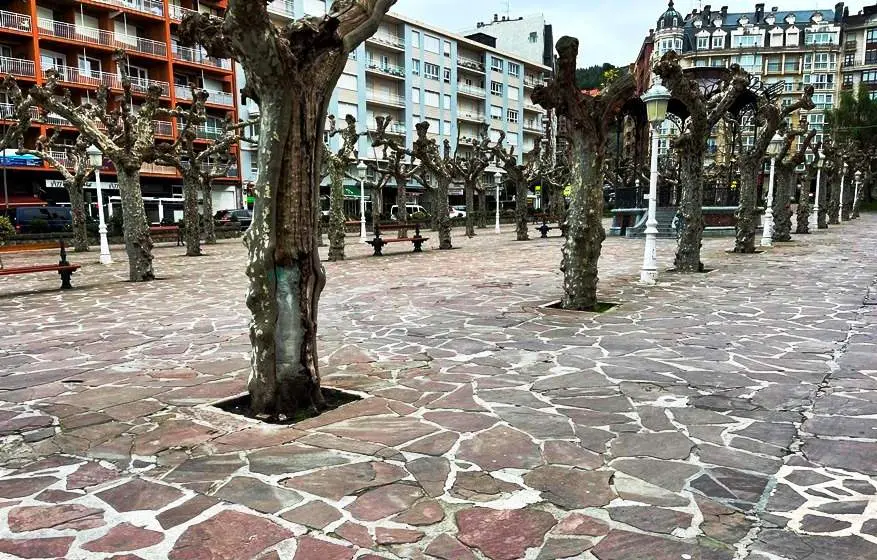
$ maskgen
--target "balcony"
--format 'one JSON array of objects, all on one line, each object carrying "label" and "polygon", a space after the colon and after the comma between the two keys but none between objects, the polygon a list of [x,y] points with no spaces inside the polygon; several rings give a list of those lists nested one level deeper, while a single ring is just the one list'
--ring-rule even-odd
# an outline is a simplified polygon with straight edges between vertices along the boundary
[{"label": "balcony", "polygon": [[[72,162],[69,157],[67,152],[63,151],[51,150],[47,154],[53,158],[53,159],[66,168],[71,169],[74,167]],[[48,162],[45,162],[46,165],[49,165]]]},{"label": "balcony", "polygon": [[161,17],[164,15],[163,2],[160,0],[90,0],[93,2],[117,7],[138,12],[149,15]]},{"label": "balcony", "polygon": [[208,124],[206,125],[199,125],[195,127],[196,137],[202,139],[216,140],[224,136],[225,132],[224,127]]},{"label": "balcony", "polygon": [[[407,127],[403,124],[397,122],[393,122],[387,127],[385,132],[392,135],[402,136],[406,136],[407,132]],[[367,128],[371,132],[377,132],[377,127],[374,123]]]},{"label": "balcony", "polygon": [[160,165],[152,163],[143,163],[140,170],[141,173],[151,174],[166,175],[176,175],[177,171],[175,167],[169,166]]},{"label": "balcony", "polygon": [[171,121],[154,120],[154,133],[159,136],[173,136],[173,127]]},{"label": "balcony", "polygon": [[[118,75],[105,72],[82,70],[76,67],[64,66],[43,68],[43,77],[46,78],[50,70],[56,71],[59,75],[59,80],[63,82],[82,85],[97,89],[102,86],[117,90],[122,90],[122,80]],[[162,96],[168,96],[170,90],[168,82],[131,77],[132,91],[135,93],[146,94],[149,88],[154,86],[160,88]]]},{"label": "balcony", "polygon": [[166,43],[130,35],[118,34],[100,29],[74,25],[56,20],[40,19],[38,23],[40,35],[62,39],[66,41],[73,41],[103,46],[114,49],[123,49],[127,51],[133,51],[153,56],[165,57],[167,53]]},{"label": "balcony", "polygon": [[524,79],[524,83],[525,87],[529,88],[533,88],[538,85],[543,85],[544,81],[543,79],[535,76],[526,75]]},{"label": "balcony", "polygon": [[[205,90],[208,95],[207,103],[217,105],[234,107],[234,98],[232,94],[225,91]],[[175,97],[179,100],[186,100],[188,101],[192,99],[191,90],[188,85],[175,84],[174,87]]]},{"label": "balcony", "polygon": [[486,98],[486,90],[482,88],[465,84],[458,84],[458,92],[462,94],[483,99]]},{"label": "balcony", "polygon": [[15,77],[35,77],[35,66],[33,61],[22,59],[6,57],[0,57],[0,73],[7,75],[11,74]]},{"label": "balcony", "polygon": [[524,108],[526,111],[541,112],[543,111],[542,108],[537,105],[536,105],[531,102],[525,102]]},{"label": "balcony", "polygon": [[[0,103],[0,118],[4,119],[8,119],[13,116],[14,110],[14,105],[9,103]],[[32,119],[40,119],[40,113],[39,108],[35,107],[30,107],[29,112]]]},{"label": "balcony", "polygon": [[458,119],[467,121],[471,122],[482,123],[486,121],[486,115],[483,113],[464,111],[458,111]]},{"label": "balcony", "polygon": [[855,40],[847,40],[844,45],[844,50],[847,51],[853,51],[857,49],[857,41]]},{"label": "balcony", "polygon": [[524,131],[533,133],[542,134],[544,131],[542,126],[540,122],[534,121],[524,121],[523,126]]},{"label": "balcony", "polygon": [[397,49],[404,50],[405,43],[403,38],[389,33],[379,32],[368,39],[369,41]]},{"label": "balcony", "polygon": [[484,62],[480,60],[463,57],[458,57],[457,61],[458,69],[462,69],[469,70],[481,73],[485,73],[485,66]]},{"label": "balcony", "polygon": [[208,56],[205,50],[198,48],[192,48],[179,45],[173,45],[173,58],[176,60],[196,64],[215,67],[226,70],[231,70],[231,59],[220,59]]},{"label": "balcony", "polygon": [[405,99],[400,95],[382,92],[378,92],[373,90],[367,90],[367,100],[373,102],[385,105],[400,107],[405,107]]},{"label": "balcony", "polygon": [[396,78],[405,79],[405,68],[401,66],[390,64],[384,64],[374,60],[369,60],[366,69],[371,72],[385,75]]},{"label": "balcony", "polygon": [[[232,163],[228,168],[226,172],[225,177],[233,178],[238,177],[238,168],[236,164]],[[201,171],[208,173],[213,173],[216,164],[212,162],[204,162],[200,164]]]},{"label": "balcony", "polygon": [[267,8],[268,12],[274,14],[290,18],[295,18],[294,2],[291,0],[274,0],[267,4]]},{"label": "balcony", "polygon": [[10,11],[0,10],[0,28],[16,31],[30,33],[31,31],[31,19],[29,16]]},{"label": "balcony", "polygon": [[170,4],[169,7],[170,18],[175,21],[181,21],[185,15],[198,13],[197,11],[182,7],[174,4]]},{"label": "balcony", "polygon": [[844,62],[843,65],[844,68],[858,68],[868,66],[873,66],[877,65],[877,58],[872,57],[869,59],[867,58],[863,60],[857,60],[850,62]]}]

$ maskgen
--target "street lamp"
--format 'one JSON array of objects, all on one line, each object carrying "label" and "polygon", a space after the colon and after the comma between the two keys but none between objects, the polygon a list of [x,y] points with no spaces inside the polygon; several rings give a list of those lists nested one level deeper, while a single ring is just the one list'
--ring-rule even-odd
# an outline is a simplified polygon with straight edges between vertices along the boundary
[{"label": "street lamp", "polygon": [[856,204],[858,200],[860,189],[862,185],[862,171],[856,171],[855,176],[855,187],[851,210],[849,218],[852,219],[855,217],[855,212]]},{"label": "street lamp", "polygon": [[503,178],[504,171],[500,170],[496,172],[495,177],[496,186],[495,191],[495,200],[496,204],[495,217],[495,231],[497,234],[501,233],[500,222],[500,190]]},{"label": "street lamp", "polygon": [[818,228],[819,203],[821,191],[821,178],[824,161],[822,153],[820,151],[820,156],[817,165],[816,190],[813,208],[810,217],[810,224],[811,228],[816,229]]},{"label": "street lamp", "polygon": [[361,161],[357,166],[357,170],[361,193],[360,200],[360,223],[361,229],[360,233],[361,241],[365,242],[367,237],[366,230],[366,226],[365,209],[366,205],[365,200],[365,185],[367,166],[364,162]]},{"label": "street lamp", "polygon": [[660,126],[666,118],[668,105],[671,98],[670,92],[661,83],[658,77],[651,88],[641,97],[645,105],[650,126],[651,144],[650,184],[648,208],[648,215],[645,232],[646,240],[640,282],[651,285],[655,284],[657,279],[657,268],[656,251],[658,228],[656,214],[658,175],[658,159]]},{"label": "street lamp", "polygon": [[107,236],[107,227],[105,222],[103,205],[102,188],[102,184],[100,174],[100,170],[103,165],[103,155],[99,148],[94,145],[90,145],[86,150],[90,165],[94,167],[97,195],[99,226],[100,248],[100,255],[99,259],[100,263],[106,265],[112,263],[112,258],[109,250],[109,246]]},{"label": "street lamp", "polygon": [[771,247],[774,226],[773,205],[776,161],[784,145],[785,140],[781,135],[776,134],[771,141],[768,149],[768,153],[771,157],[771,163],[769,181],[769,187],[766,200],[762,239],[761,246],[766,247]]},{"label": "street lamp", "polygon": [[838,223],[843,223],[843,211],[845,192],[845,181],[848,170],[848,164],[844,163],[843,168],[843,172],[841,180],[840,191],[840,195],[838,213]]}]

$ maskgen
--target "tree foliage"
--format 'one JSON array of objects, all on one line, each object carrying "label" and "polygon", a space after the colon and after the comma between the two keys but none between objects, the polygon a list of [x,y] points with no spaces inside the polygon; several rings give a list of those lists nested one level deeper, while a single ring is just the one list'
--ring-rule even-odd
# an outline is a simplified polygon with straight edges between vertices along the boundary
[{"label": "tree foliage", "polygon": [[606,75],[618,70],[615,66],[609,63],[605,63],[583,68],[578,68],[575,72],[575,80],[576,84],[579,89],[592,89],[601,88],[606,82]]}]

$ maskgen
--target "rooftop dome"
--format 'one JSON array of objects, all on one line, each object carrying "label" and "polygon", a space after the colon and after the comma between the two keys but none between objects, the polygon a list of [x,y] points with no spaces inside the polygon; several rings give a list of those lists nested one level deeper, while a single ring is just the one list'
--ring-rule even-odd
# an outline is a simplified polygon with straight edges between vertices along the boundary
[{"label": "rooftop dome", "polygon": [[671,28],[678,28],[682,26],[683,18],[679,12],[675,10],[673,0],[669,0],[668,9],[662,14],[657,23],[657,29],[659,30]]}]

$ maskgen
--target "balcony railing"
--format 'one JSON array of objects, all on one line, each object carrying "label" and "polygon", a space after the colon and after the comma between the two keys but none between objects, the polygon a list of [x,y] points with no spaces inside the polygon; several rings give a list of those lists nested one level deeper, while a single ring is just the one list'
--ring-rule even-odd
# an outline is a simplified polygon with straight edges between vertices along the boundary
[{"label": "balcony railing", "polygon": [[[215,164],[211,162],[204,162],[200,164],[201,170],[208,173],[213,172],[215,168]],[[228,177],[238,177],[238,168],[236,164],[231,164],[228,169],[225,176]]]},{"label": "balcony railing", "polygon": [[164,16],[163,2],[160,0],[91,0],[95,2],[114,6],[156,16]]},{"label": "balcony railing", "polygon": [[212,139],[210,140],[221,138],[225,133],[224,127],[218,127],[214,125],[200,125],[195,127],[196,137],[204,139]]},{"label": "balcony railing", "polygon": [[295,13],[293,0],[274,0],[267,4],[268,12],[288,17],[294,17]]},{"label": "balcony railing", "polygon": [[64,151],[51,150],[47,153],[50,156],[66,168],[73,168],[73,164],[68,157],[68,153]]},{"label": "balcony railing", "polygon": [[[234,106],[234,98],[232,94],[224,91],[204,90],[208,95],[207,103],[226,106]],[[177,99],[186,100],[191,100],[192,96],[190,87],[186,85],[176,84],[174,86],[175,96]]]},{"label": "balcony railing", "polygon": [[170,4],[169,7],[170,18],[176,21],[181,21],[186,14],[193,13],[197,13],[197,11],[182,7],[174,4]]},{"label": "balcony railing", "polygon": [[524,79],[524,83],[525,87],[532,88],[538,85],[542,85],[545,81],[541,78],[535,77],[536,76],[527,75]]},{"label": "balcony railing", "polygon": [[405,77],[405,68],[397,65],[381,63],[375,60],[369,60],[367,69],[373,71],[404,79]]},{"label": "balcony railing", "polygon": [[486,89],[482,88],[465,84],[458,84],[458,92],[478,97],[486,97]]},{"label": "balcony railing", "polygon": [[463,111],[458,112],[458,118],[466,120],[480,122],[484,122],[487,116],[483,113],[478,113]]},{"label": "balcony railing", "polygon": [[212,66],[228,70],[231,70],[231,59],[221,59],[210,57],[202,48],[196,48],[186,47],[179,45],[173,45],[173,59],[198,64]]},{"label": "balcony railing", "polygon": [[390,46],[395,48],[404,49],[405,44],[403,38],[389,33],[377,33],[368,40],[378,43]]},{"label": "balcony railing", "polygon": [[60,21],[45,19],[39,19],[39,31],[41,35],[59,38],[69,41],[75,41],[138,52],[155,56],[165,57],[167,52],[166,43],[130,35],[119,34],[95,28],[75,25]]},{"label": "balcony railing", "polygon": [[474,70],[480,72],[485,72],[485,63],[479,60],[462,57],[458,57],[458,66],[467,69]]},{"label": "balcony railing", "polygon": [[[54,70],[59,74],[59,79],[64,82],[84,85],[96,88],[103,86],[118,90],[122,90],[122,80],[118,75],[104,72],[85,70],[68,66],[57,66],[43,68],[43,77],[47,77],[49,71]],[[168,82],[131,77],[132,92],[147,94],[149,88],[153,86],[159,87],[163,96],[169,95],[169,86]]]},{"label": "balcony railing", "polygon": [[0,57],[0,72],[3,75],[7,75],[11,74],[17,77],[21,76],[26,77],[35,77],[35,66],[33,61],[22,59],[6,57]]},{"label": "balcony railing", "polygon": [[526,110],[540,112],[542,111],[541,107],[534,104],[535,103],[529,102],[525,102],[524,109]]},{"label": "balcony railing", "polygon": [[370,101],[394,105],[398,105],[405,106],[405,100],[402,96],[394,94],[379,92],[372,90],[367,90],[367,100]]},{"label": "balcony railing", "polygon": [[[14,105],[9,103],[0,103],[0,118],[7,119],[14,115]],[[29,109],[30,115],[32,119],[40,119],[40,110],[36,107],[30,107]]]},{"label": "balcony railing", "polygon": [[857,41],[853,40],[847,40],[844,45],[844,50],[848,51],[852,50],[856,50],[857,46]]},{"label": "balcony railing", "polygon": [[151,163],[143,163],[140,170],[141,173],[145,173],[167,175],[175,175],[177,172],[176,168],[171,166],[167,166]]},{"label": "balcony railing", "polygon": [[172,122],[168,121],[156,120],[154,122],[154,134],[162,136],[172,136],[173,132]]},{"label": "balcony railing", "polygon": [[[403,124],[394,122],[387,127],[386,132],[390,134],[405,136],[407,132],[407,127]],[[370,125],[368,129],[372,132],[377,132],[377,125]]]},{"label": "balcony railing", "polygon": [[18,31],[27,32],[31,32],[31,19],[29,16],[10,11],[0,10],[0,27],[7,29]]},{"label": "balcony railing", "polygon": [[522,124],[525,131],[536,132],[540,133],[543,132],[542,124],[535,121],[526,121]]}]

